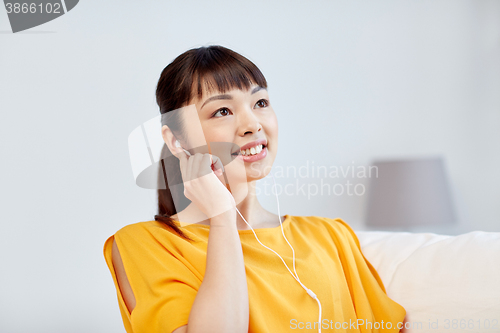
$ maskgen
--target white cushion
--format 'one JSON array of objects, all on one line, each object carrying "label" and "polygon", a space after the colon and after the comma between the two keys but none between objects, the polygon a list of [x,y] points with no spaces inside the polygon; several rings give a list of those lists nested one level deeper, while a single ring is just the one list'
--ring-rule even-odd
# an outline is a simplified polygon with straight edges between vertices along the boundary
[{"label": "white cushion", "polygon": [[500,332],[500,232],[487,232],[477,231],[455,236],[440,235],[428,233],[388,232],[372,231],[356,231],[363,253],[379,274],[390,297],[406,309],[408,326],[404,333],[428,332],[433,333],[450,332]]}]

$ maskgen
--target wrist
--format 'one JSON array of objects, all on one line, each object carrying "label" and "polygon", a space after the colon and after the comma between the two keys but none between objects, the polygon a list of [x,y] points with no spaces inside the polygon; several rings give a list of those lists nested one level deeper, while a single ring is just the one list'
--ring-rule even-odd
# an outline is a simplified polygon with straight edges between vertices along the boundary
[{"label": "wrist", "polygon": [[210,226],[235,226],[236,228],[236,209],[232,208],[228,210],[227,210],[220,214],[214,216],[210,218]]}]

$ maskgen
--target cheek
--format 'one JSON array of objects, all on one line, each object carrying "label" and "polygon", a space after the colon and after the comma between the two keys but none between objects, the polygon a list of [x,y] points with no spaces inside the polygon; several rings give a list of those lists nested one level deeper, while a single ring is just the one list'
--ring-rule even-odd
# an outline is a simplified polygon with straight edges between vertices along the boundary
[{"label": "cheek", "polygon": [[275,114],[273,112],[273,116],[268,119],[266,129],[267,134],[272,141],[276,144],[278,139],[278,120]]},{"label": "cheek", "polygon": [[233,142],[232,137],[228,136],[228,133],[231,133],[229,129],[225,128],[217,128],[206,126],[208,127],[203,127],[203,131],[206,142]]}]

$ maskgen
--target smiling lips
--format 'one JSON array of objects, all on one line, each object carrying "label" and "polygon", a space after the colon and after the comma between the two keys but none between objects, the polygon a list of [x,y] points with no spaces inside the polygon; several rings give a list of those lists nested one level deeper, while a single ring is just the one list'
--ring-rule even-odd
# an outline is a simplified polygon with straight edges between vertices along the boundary
[{"label": "smiling lips", "polygon": [[[259,139],[254,141],[253,141],[246,144],[240,147],[240,149],[239,153],[246,156],[259,153],[262,149],[262,148],[267,146],[267,140],[265,139]],[[235,155],[239,152],[234,152]],[[253,147],[253,152],[252,150]]]},{"label": "smiling lips", "polygon": [[259,139],[246,144],[241,147],[239,151],[235,152],[231,155],[236,156],[245,162],[253,162],[261,159],[267,156],[267,139]]},{"label": "smiling lips", "polygon": [[263,145],[261,144],[254,147],[244,150],[240,150],[240,153],[244,156],[248,156],[255,155],[261,152],[263,148]]},{"label": "smiling lips", "polygon": [[[247,155],[239,154],[238,157],[239,158],[244,162],[248,162],[249,163],[257,161],[262,159],[266,157],[267,155],[267,151],[268,151],[266,146],[264,146],[260,151],[252,155],[253,154]],[[251,148],[250,150],[254,149],[255,148]]]}]

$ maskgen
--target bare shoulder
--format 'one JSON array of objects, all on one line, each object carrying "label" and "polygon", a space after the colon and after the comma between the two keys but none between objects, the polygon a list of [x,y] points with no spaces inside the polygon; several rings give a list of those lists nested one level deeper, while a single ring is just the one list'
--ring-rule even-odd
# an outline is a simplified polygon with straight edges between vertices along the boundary
[{"label": "bare shoulder", "polygon": [[126,274],[119,250],[116,243],[115,239],[113,239],[112,250],[112,261],[115,271],[120,291],[122,295],[130,314],[134,308],[136,304],[136,300]]}]

